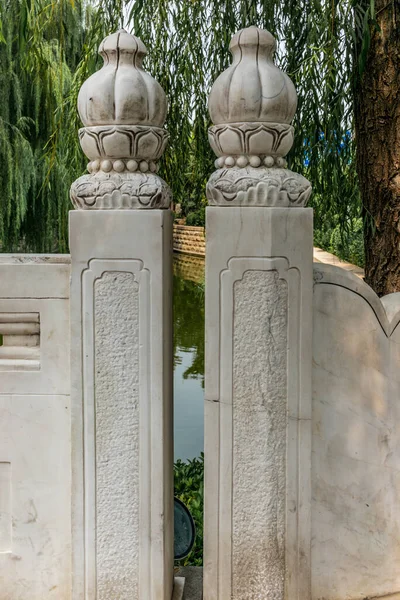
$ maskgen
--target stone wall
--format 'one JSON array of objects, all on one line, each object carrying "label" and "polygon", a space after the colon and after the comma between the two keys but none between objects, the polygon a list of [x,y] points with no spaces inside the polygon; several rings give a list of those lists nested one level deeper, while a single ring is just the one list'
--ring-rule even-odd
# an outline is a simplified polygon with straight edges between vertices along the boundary
[{"label": "stone wall", "polygon": [[[361,600],[367,597],[398,597],[400,578],[398,569],[400,526],[400,480],[398,473],[400,438],[396,424],[400,418],[400,328],[400,293],[379,299],[355,272],[314,261],[312,411],[311,593],[307,600]],[[71,599],[70,528],[70,484],[69,315],[70,256],[0,256],[0,277],[3,282],[0,297],[0,530],[0,588],[7,598],[26,600],[51,600],[51,590],[58,589],[62,600]],[[254,259],[245,258],[247,267],[233,283],[233,374],[237,381],[232,395],[234,447],[228,452],[232,459],[232,588],[237,598],[251,598],[247,591],[251,581],[258,595],[266,579],[277,598],[281,596],[283,539],[284,473],[287,469],[281,409],[289,395],[283,377],[287,367],[282,349],[287,343],[285,325],[290,307],[297,308],[298,302],[287,303],[288,283],[273,270],[260,271]],[[104,348],[96,347],[96,362],[102,369],[97,384],[109,368],[103,387],[111,385],[114,376],[108,358],[113,353],[111,331],[119,331],[119,338],[136,339],[137,317],[136,285],[126,270],[111,275],[108,270],[96,281],[94,309],[100,315],[98,335],[104,339]],[[175,255],[174,272],[194,281],[203,281],[204,258],[180,253]],[[98,475],[109,495],[103,495],[105,508],[109,500],[118,505],[114,463],[99,463]],[[109,423],[107,396],[98,384],[98,436],[107,433],[100,442],[108,444],[114,421]],[[110,513],[107,508],[99,521],[98,562],[109,573],[108,554],[101,549]],[[222,247],[229,257],[235,247],[232,226],[224,219],[220,251],[213,254],[222,260]],[[245,545],[256,530],[261,533],[256,559],[249,563]],[[124,308],[123,328],[113,286],[115,277],[121,279],[118,289],[122,300],[129,296],[134,300]],[[277,230],[277,226],[261,228],[259,247],[270,255],[263,231]],[[137,363],[126,343],[116,368],[126,360]],[[138,484],[133,473],[124,478],[131,488],[130,505]],[[124,443],[128,467],[134,459],[134,447]],[[124,543],[124,530],[116,528],[119,544]],[[131,432],[121,427],[118,436],[128,438]],[[136,392],[136,384],[129,373],[128,385]],[[99,581],[100,599],[106,586]],[[226,357],[230,341],[219,356]],[[243,460],[241,445],[249,449]],[[256,529],[248,526],[259,518]],[[120,562],[123,574],[130,570]],[[259,439],[257,454],[253,440]],[[267,368],[259,363],[265,356]],[[331,259],[321,254],[318,261]],[[30,581],[25,593],[23,581]],[[257,488],[265,490],[259,498]]]},{"label": "stone wall", "polygon": [[354,274],[332,266],[314,264],[313,380],[312,437],[312,600],[331,600],[400,597],[399,545],[400,533],[400,434],[398,426],[400,419],[400,294],[391,294],[381,299]]},{"label": "stone wall", "polygon": [[174,254],[173,263],[173,269],[174,275],[181,277],[183,279],[191,281],[195,283],[200,283],[204,282],[205,272],[205,261],[203,257],[199,256],[186,254],[178,252]]},{"label": "stone wall", "polygon": [[174,224],[173,233],[173,251],[192,255],[205,256],[205,231],[204,227],[198,227]]},{"label": "stone wall", "polygon": [[71,600],[71,475],[69,341],[69,294],[70,256],[16,255],[0,255],[0,334],[2,338],[0,345],[0,599],[5,600]]}]

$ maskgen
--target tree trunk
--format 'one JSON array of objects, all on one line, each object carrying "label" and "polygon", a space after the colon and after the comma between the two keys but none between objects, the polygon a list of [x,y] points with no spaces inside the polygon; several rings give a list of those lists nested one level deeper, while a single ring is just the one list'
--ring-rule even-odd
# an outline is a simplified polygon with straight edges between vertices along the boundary
[{"label": "tree trunk", "polygon": [[400,0],[376,0],[376,19],[381,31],[372,26],[371,31],[371,41],[364,70],[355,90],[355,127],[357,142],[357,166],[365,221],[365,280],[380,296],[393,292],[400,291]]}]

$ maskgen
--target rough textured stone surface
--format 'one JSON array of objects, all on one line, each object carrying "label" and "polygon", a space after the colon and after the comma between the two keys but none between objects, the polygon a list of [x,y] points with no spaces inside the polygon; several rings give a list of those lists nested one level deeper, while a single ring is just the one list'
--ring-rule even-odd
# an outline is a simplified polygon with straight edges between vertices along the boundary
[{"label": "rough textured stone surface", "polygon": [[139,488],[139,408],[138,404],[139,348],[139,323],[138,286],[132,273],[106,272],[95,283],[95,344],[96,462],[96,510],[97,532],[98,600],[108,600],[112,597],[121,600],[133,600],[138,598]]},{"label": "rough textured stone surface", "polygon": [[233,586],[232,597],[236,600],[255,600],[284,598],[285,570],[286,414],[287,340],[287,282],[280,279],[277,272],[247,271],[242,280],[235,283],[234,298],[233,433]]}]

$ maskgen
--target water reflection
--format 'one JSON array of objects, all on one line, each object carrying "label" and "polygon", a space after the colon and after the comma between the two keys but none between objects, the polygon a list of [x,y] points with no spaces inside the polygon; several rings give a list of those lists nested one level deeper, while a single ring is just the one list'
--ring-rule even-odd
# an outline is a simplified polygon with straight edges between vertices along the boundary
[{"label": "water reflection", "polygon": [[174,410],[175,460],[179,458],[185,460],[198,457],[203,450],[204,444],[204,296],[204,259],[197,257],[180,254],[175,254],[174,259]]}]

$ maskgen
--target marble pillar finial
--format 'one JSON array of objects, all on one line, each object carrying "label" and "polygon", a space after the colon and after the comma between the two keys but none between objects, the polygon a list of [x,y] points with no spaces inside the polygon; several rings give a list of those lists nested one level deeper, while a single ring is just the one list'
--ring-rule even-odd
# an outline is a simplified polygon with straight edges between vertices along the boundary
[{"label": "marble pillar finial", "polygon": [[168,139],[168,133],[163,128],[167,111],[167,102],[165,94],[159,83],[142,68],[143,59],[148,51],[141,40],[122,29],[104,38],[98,50],[104,61],[103,67],[86,80],[80,90],[78,98],[78,111],[84,127],[79,130],[79,140],[85,154],[89,159],[88,167],[89,175],[82,176],[72,184],[70,193],[72,202],[77,209],[137,209],[168,208],[171,200],[171,192],[166,183],[157,175],[158,161],[164,152]]},{"label": "marble pillar finial", "polygon": [[207,185],[207,197],[210,204],[229,206],[247,205],[270,206],[305,206],[311,193],[311,185],[304,177],[287,169],[285,157],[293,145],[294,129],[291,124],[297,105],[297,94],[291,79],[274,64],[273,57],[276,46],[275,38],[268,31],[252,26],[236,33],[229,44],[234,61],[215,81],[209,97],[209,112],[214,125],[209,130],[210,145],[218,158],[215,162],[217,169],[211,176]]}]

